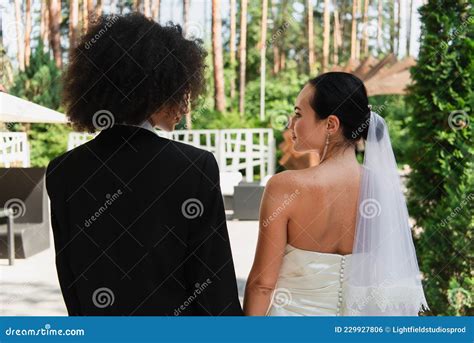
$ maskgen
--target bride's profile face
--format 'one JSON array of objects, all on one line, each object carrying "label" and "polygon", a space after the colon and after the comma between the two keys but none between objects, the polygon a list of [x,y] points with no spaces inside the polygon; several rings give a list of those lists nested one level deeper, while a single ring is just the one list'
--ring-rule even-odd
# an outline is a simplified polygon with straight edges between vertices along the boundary
[{"label": "bride's profile face", "polygon": [[320,153],[325,144],[326,136],[326,120],[317,120],[315,112],[309,103],[313,99],[315,88],[308,83],[301,91],[298,96],[295,103],[294,115],[291,119],[289,127],[292,133],[292,137],[294,144],[294,149],[299,152],[312,150]]}]

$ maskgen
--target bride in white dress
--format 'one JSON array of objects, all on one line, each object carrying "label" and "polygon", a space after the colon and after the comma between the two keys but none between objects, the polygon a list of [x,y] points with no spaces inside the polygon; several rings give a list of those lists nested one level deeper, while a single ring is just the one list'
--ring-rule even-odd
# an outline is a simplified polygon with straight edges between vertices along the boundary
[{"label": "bride in white dress", "polygon": [[[310,80],[297,97],[294,115],[289,126],[293,136],[295,151],[315,151],[320,157],[320,163],[316,166],[301,170],[287,171],[274,175],[267,184],[261,204],[259,237],[253,266],[247,281],[244,302],[245,315],[294,316],[377,315],[416,315],[428,307],[423,291],[405,203],[385,121],[378,114],[371,112],[365,87],[360,79],[348,73],[330,72]],[[366,143],[363,166],[357,161],[355,151],[356,143],[362,140]]]}]

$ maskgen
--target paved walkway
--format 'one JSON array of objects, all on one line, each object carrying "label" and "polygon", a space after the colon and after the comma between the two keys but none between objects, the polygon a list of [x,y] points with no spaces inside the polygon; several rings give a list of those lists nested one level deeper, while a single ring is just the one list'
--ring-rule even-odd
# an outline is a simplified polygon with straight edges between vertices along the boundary
[{"label": "paved walkway", "polygon": [[[0,258],[0,316],[62,316],[67,314],[60,290],[55,267],[54,254],[55,249],[51,248],[28,259],[16,259],[14,267],[8,266],[8,260]],[[254,221],[228,221],[228,226],[237,278],[240,298],[242,302],[245,283],[253,261],[258,231],[258,223]],[[51,241],[51,247],[55,246]]]}]

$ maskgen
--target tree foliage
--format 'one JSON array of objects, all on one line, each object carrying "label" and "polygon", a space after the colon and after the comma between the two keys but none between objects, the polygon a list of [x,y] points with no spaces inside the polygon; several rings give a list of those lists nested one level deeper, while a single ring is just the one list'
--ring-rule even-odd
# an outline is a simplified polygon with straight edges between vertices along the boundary
[{"label": "tree foliage", "polygon": [[410,70],[414,83],[410,88],[409,102],[412,112],[412,119],[409,124],[409,134],[416,143],[408,153],[412,170],[409,180],[409,210],[422,232],[416,244],[428,302],[434,315],[472,315],[472,301],[473,279],[472,273],[473,251],[472,246],[474,219],[474,165],[473,128],[474,50],[474,14],[472,5],[468,1],[448,0],[431,0],[420,9],[422,25],[420,50],[418,64]]},{"label": "tree foliage", "polygon": [[[60,71],[55,65],[54,61],[49,53],[44,52],[43,45],[40,43],[34,51],[31,57],[30,64],[24,72],[20,72],[16,75],[13,87],[10,90],[11,94],[33,102],[51,109],[60,110]],[[65,124],[48,124],[38,123],[24,126],[18,125],[10,126],[19,130],[26,130],[28,134],[28,140],[30,144],[31,152],[30,160],[32,166],[46,166],[51,159],[66,151],[68,134],[70,130]]]}]

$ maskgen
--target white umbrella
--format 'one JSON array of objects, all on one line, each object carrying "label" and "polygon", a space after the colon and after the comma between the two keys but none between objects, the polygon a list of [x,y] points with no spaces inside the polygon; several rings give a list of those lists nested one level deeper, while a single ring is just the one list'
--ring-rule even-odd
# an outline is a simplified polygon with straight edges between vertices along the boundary
[{"label": "white umbrella", "polygon": [[0,122],[13,122],[36,123],[67,123],[68,121],[65,115],[61,113],[9,94],[0,92]]}]

